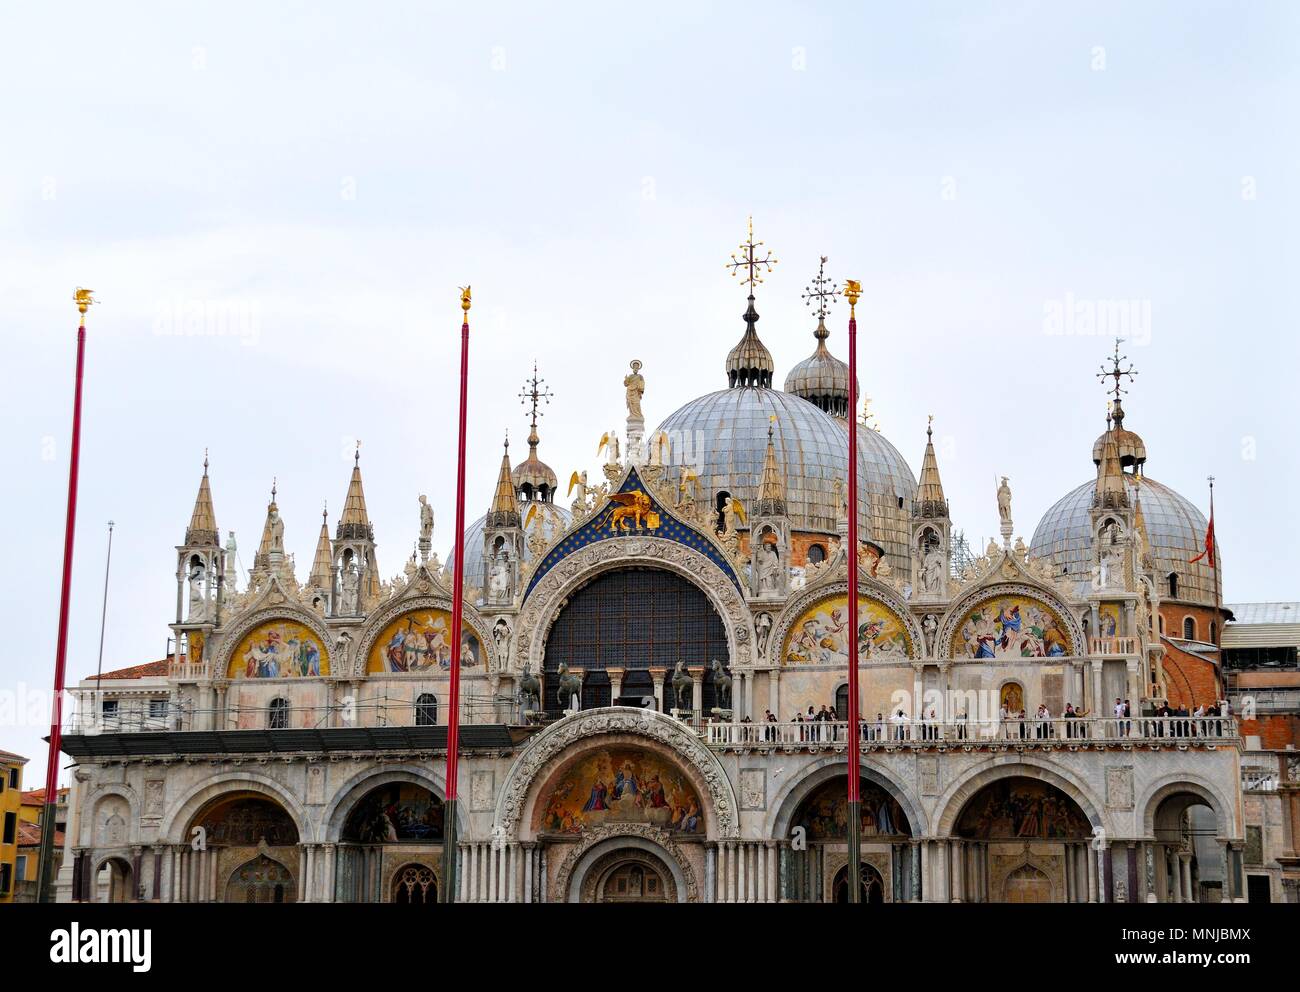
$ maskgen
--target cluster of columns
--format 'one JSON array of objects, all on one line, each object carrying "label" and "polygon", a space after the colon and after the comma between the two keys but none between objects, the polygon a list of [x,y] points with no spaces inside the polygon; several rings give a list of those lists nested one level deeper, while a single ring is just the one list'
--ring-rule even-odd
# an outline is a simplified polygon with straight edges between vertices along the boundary
[{"label": "cluster of columns", "polygon": [[780,898],[778,843],[772,840],[753,841],[721,841],[706,850],[706,891],[713,893],[713,901],[724,903],[754,903],[777,902]]},{"label": "cluster of columns", "polygon": [[544,880],[547,872],[546,849],[535,843],[505,842],[462,842],[458,849],[458,885],[457,900],[461,902],[496,903],[530,903],[546,901]]}]

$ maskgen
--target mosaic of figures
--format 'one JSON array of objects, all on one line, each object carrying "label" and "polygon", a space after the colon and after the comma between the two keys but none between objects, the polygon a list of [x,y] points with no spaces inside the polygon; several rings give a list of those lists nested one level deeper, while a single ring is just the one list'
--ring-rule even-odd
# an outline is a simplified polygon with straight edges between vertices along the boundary
[{"label": "mosaic of figures", "polygon": [[255,846],[263,841],[271,847],[297,844],[298,831],[291,817],[277,804],[262,798],[245,796],[223,801],[203,815],[199,821],[207,844],[238,846]]},{"label": "mosaic of figures", "polygon": [[1091,837],[1090,823],[1074,801],[1053,786],[1032,779],[1010,778],[991,784],[974,797],[962,813],[956,828],[957,837],[980,839],[1079,839]]},{"label": "mosaic of figures", "polygon": [[1064,624],[1052,610],[1040,602],[1024,596],[1013,595],[993,598],[980,604],[970,611],[958,626],[952,647],[953,656],[987,659],[1002,658],[1055,657],[1070,654],[1071,641]]},{"label": "mosaic of figures", "polygon": [[329,674],[328,651],[314,632],[302,624],[290,621],[276,620],[260,625],[246,636],[232,656],[227,673],[231,679],[315,677]]},{"label": "mosaic of figures", "polygon": [[[802,664],[847,665],[851,631],[848,625],[848,595],[840,595],[811,605],[792,625],[782,652],[783,663],[794,665]],[[884,658],[905,658],[911,655],[910,639],[903,623],[895,613],[879,601],[865,597],[859,599],[859,661]]]},{"label": "mosaic of figures", "polygon": [[444,809],[442,801],[429,790],[411,783],[391,783],[372,790],[356,806],[350,814],[344,828],[344,839],[361,843],[375,844],[409,842],[439,842],[443,839]]},{"label": "mosaic of figures", "polygon": [[1116,637],[1120,628],[1120,609],[1117,603],[1105,603],[1099,607],[1099,625],[1098,636],[1105,638],[1112,638]]},{"label": "mosaic of figures", "polygon": [[[837,778],[821,785],[804,801],[794,821],[805,828],[808,841],[844,840],[847,835],[847,778]],[[906,816],[896,799],[877,784],[863,779],[860,786],[861,806],[861,837],[889,836],[910,836],[911,828]]]},{"label": "mosaic of figures", "polygon": [[[388,625],[375,641],[368,660],[368,672],[373,673],[395,673],[439,671],[449,670],[451,658],[450,613],[437,609],[421,609],[406,613]],[[483,645],[469,624],[463,623],[459,657],[462,669],[478,667],[483,661]]]},{"label": "mosaic of figures", "polygon": [[541,833],[577,833],[608,822],[646,823],[686,834],[701,834],[704,829],[701,801],[697,792],[679,769],[653,753],[634,748],[617,747],[579,758],[560,773],[554,786],[539,799],[536,828]]}]

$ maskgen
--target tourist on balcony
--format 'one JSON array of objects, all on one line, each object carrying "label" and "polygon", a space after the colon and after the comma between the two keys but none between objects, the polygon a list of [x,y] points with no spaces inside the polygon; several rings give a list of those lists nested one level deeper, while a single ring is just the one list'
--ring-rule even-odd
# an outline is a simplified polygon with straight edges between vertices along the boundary
[{"label": "tourist on balcony", "polygon": [[1050,712],[1044,703],[1041,702],[1036,712],[1036,725],[1035,730],[1036,738],[1040,740],[1048,739],[1050,728],[1049,722],[1051,718]]},{"label": "tourist on balcony", "polygon": [[876,719],[874,731],[874,739],[880,741],[885,739],[885,723],[882,712],[878,712]]},{"label": "tourist on balcony", "polygon": [[894,731],[893,736],[896,741],[903,741],[907,739],[908,735],[908,727],[910,720],[901,707],[892,718],[891,716],[891,722],[894,726]]}]

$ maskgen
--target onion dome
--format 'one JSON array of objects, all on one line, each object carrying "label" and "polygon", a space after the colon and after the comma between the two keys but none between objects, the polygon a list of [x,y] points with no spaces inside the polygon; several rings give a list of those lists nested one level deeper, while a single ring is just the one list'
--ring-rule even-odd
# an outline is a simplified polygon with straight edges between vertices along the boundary
[{"label": "onion dome", "polygon": [[1093,447],[1093,463],[1098,466],[1102,464],[1108,439],[1115,444],[1118,463],[1123,469],[1130,470],[1137,469],[1145,463],[1147,456],[1145,445],[1142,439],[1137,433],[1124,429],[1123,424],[1125,416],[1120,399],[1116,398],[1112,403],[1107,431],[1097,439]]},{"label": "onion dome", "polygon": [[512,470],[511,477],[514,490],[522,502],[536,501],[545,502],[552,502],[558,484],[556,475],[552,469],[538,458],[537,450],[539,438],[535,426],[529,436],[529,456]]},{"label": "onion dome", "polygon": [[203,466],[203,473],[193,509],[190,523],[186,530],[185,547],[219,547],[219,533],[215,518],[208,476],[208,459],[205,451]]},{"label": "onion dome", "polygon": [[850,406],[847,364],[831,354],[826,345],[829,334],[823,320],[819,319],[815,335],[817,343],[814,353],[793,367],[785,380],[784,391],[802,398],[835,417],[846,419]]},{"label": "onion dome", "polygon": [[755,299],[752,293],[748,298],[748,308],[743,316],[746,322],[746,329],[740,341],[729,353],[725,365],[730,387],[756,387],[770,388],[773,381],[774,365],[771,353],[758,337],[755,325],[759,318],[754,306]]}]

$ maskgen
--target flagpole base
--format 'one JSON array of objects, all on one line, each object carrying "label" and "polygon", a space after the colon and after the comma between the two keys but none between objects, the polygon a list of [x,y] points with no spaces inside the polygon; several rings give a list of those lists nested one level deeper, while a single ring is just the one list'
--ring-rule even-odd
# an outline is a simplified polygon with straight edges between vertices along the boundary
[{"label": "flagpole base", "polygon": [[849,903],[861,903],[861,804],[859,800],[848,801],[847,820],[848,865],[847,871],[848,899]]},{"label": "flagpole base", "polygon": [[442,902],[450,904],[456,902],[458,879],[458,866],[457,799],[447,799],[444,804],[444,836],[442,860]]}]

